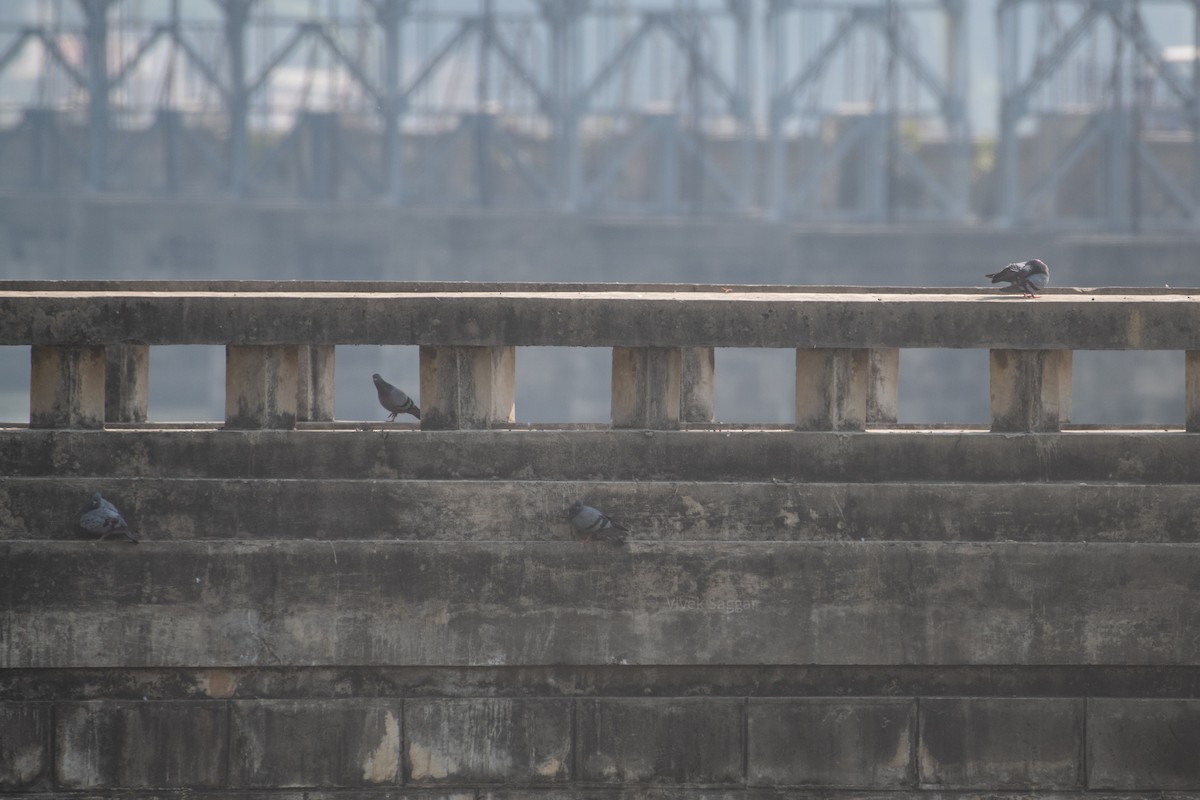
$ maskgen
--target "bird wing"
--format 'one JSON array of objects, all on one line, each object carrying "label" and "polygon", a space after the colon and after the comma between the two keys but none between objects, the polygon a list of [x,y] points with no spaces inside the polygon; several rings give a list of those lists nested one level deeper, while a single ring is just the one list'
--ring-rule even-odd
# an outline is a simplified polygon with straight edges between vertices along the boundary
[{"label": "bird wing", "polygon": [[1006,282],[1015,282],[1021,279],[1025,273],[1022,272],[1023,268],[1017,264],[1009,264],[999,271],[985,276],[991,278],[991,283]]},{"label": "bird wing", "polygon": [[617,526],[600,531],[596,535],[597,538],[604,542],[620,546],[625,544],[625,537],[621,532],[626,530]]}]

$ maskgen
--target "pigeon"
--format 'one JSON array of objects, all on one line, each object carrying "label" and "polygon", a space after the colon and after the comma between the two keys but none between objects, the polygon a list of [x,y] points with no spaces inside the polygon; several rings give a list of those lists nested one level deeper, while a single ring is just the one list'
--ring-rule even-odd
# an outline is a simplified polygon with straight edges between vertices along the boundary
[{"label": "pigeon", "polygon": [[602,541],[620,546],[626,542],[623,534],[627,529],[597,509],[586,505],[577,500],[567,511],[567,518],[578,535],[582,535],[585,542],[590,542],[594,537]]},{"label": "pigeon", "polygon": [[384,380],[377,372],[372,377],[376,387],[380,404],[389,412],[388,422],[394,421],[397,415],[405,413],[410,414],[420,421],[420,409],[406,393]]},{"label": "pigeon", "polygon": [[90,533],[99,534],[102,541],[115,533],[122,533],[130,542],[137,543],[137,539],[132,535],[124,518],[115,506],[109,501],[104,498],[100,492],[95,492],[88,510],[81,517],[79,523],[81,527]]},{"label": "pigeon", "polygon": [[994,283],[1007,282],[1011,285],[1002,288],[1002,291],[1021,291],[1025,297],[1036,298],[1036,291],[1043,289],[1047,285],[1049,278],[1049,270],[1047,265],[1039,259],[1032,259],[1019,263],[1011,263],[998,272],[985,275]]}]

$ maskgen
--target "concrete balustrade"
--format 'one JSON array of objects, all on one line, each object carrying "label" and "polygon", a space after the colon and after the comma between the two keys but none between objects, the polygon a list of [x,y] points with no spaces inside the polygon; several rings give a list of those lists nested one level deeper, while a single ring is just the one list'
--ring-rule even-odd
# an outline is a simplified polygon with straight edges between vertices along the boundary
[{"label": "concrete balustrade", "polygon": [[218,343],[227,347],[226,425],[231,428],[292,428],[296,422],[333,419],[336,344],[420,345],[421,351],[420,403],[427,429],[478,429],[515,420],[516,349],[523,346],[612,347],[612,425],[617,428],[669,429],[716,420],[714,348],[793,348],[796,353],[796,427],[801,430],[853,431],[896,422],[901,348],[973,348],[990,352],[992,430],[1006,432],[1054,432],[1070,419],[1073,350],[1180,350],[1187,353],[1187,429],[1200,431],[1200,297],[1163,291],[1068,291],[1029,301],[1009,295],[961,291],[938,293],[896,289],[793,290],[786,287],[635,287],[488,285],[481,292],[443,284],[385,284],[387,291],[362,291],[364,285],[314,284],[302,291],[280,291],[280,284],[203,284],[143,284],[91,289],[0,291],[0,345],[32,345],[31,425],[38,427],[101,427],[105,421],[135,423],[145,421],[149,345]]},{"label": "concrete balustrade", "polygon": [[[1070,418],[1074,350],[1169,349],[1185,353],[1187,428],[1200,431],[1200,310],[1186,293],[1058,291],[1036,301],[977,292],[710,287],[369,285],[306,284],[0,287],[0,343],[31,346],[31,427],[0,426],[0,793],[49,800],[71,797],[354,797],[738,798],[1194,797],[1200,789],[1200,583],[1200,469],[1195,436],[1159,429],[1059,430]],[[612,357],[612,428],[543,425],[512,433],[518,361],[522,346],[607,348]],[[419,346],[422,432],[390,438],[356,424],[296,426],[333,418],[337,346],[359,344]],[[896,423],[903,348],[968,348],[989,366],[994,431],[950,427],[853,433]],[[217,343],[227,352],[225,425],[145,425],[151,347]],[[718,370],[739,354],[718,348],[781,348],[795,358],[795,430],[712,428]],[[629,529],[624,547],[578,541],[563,513],[576,498],[605,511]],[[88,535],[78,521],[96,490],[123,511],[139,542]]]}]

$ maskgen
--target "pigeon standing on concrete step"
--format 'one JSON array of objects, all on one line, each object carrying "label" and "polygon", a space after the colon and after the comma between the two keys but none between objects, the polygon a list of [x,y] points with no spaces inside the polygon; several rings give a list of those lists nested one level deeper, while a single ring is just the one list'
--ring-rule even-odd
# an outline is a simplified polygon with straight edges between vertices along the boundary
[{"label": "pigeon standing on concrete step", "polygon": [[377,372],[372,377],[377,390],[379,403],[389,412],[387,422],[393,422],[398,414],[410,414],[420,421],[420,409],[406,393],[384,380]]},{"label": "pigeon standing on concrete step", "polygon": [[1037,298],[1036,292],[1043,289],[1047,285],[1049,278],[1049,270],[1047,265],[1039,259],[1031,259],[1020,263],[1011,263],[998,272],[985,275],[994,283],[1008,282],[1009,286],[1003,287],[1001,291],[1021,291],[1025,297]]},{"label": "pigeon standing on concrete step", "polygon": [[133,536],[124,518],[115,506],[103,497],[100,492],[95,492],[88,510],[81,517],[79,523],[81,527],[90,533],[98,534],[103,541],[116,532],[122,534],[131,542],[137,543],[137,539]]},{"label": "pigeon standing on concrete step", "polygon": [[578,500],[567,510],[567,518],[577,534],[583,537],[583,541],[590,542],[595,538],[605,542],[617,545],[623,545],[625,541],[624,533],[628,530],[597,509],[586,505]]}]

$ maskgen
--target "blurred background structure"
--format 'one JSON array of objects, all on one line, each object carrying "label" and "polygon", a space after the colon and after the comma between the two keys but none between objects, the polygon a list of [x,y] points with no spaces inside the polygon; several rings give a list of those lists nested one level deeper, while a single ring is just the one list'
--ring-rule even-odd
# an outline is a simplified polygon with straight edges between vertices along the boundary
[{"label": "blurred background structure", "polygon": [[[1052,264],[1054,285],[1196,285],[1200,213],[1200,0],[304,0],[7,0],[0,4],[0,278],[330,279],[983,285],[983,273],[1036,254]],[[1077,421],[1178,422],[1182,360],[1173,354],[1088,354],[1076,362]],[[985,366],[962,352],[904,352],[901,421],[983,422],[987,406]],[[607,354],[541,352],[522,352],[522,367],[547,375],[518,405],[519,419],[604,421],[608,409]],[[718,352],[719,420],[788,422],[790,355]],[[219,418],[222,353],[153,353],[152,389],[163,419]],[[375,419],[370,372],[414,387],[416,354],[343,347],[338,356],[339,417]],[[0,419],[21,418],[29,387],[0,381]],[[1138,388],[1123,398],[1086,391],[1116,374]],[[905,381],[946,387],[936,399],[907,404]],[[5,365],[28,355],[0,352],[0,372]]]},{"label": "blurred background structure", "polygon": [[970,4],[959,0],[200,0],[25,0],[0,4],[0,186],[9,188],[343,202],[369,199],[422,208],[468,207],[675,215],[757,214],[783,220],[968,220],[1125,230],[1200,226],[1200,63],[1200,10],[1194,0],[1007,0]]}]

